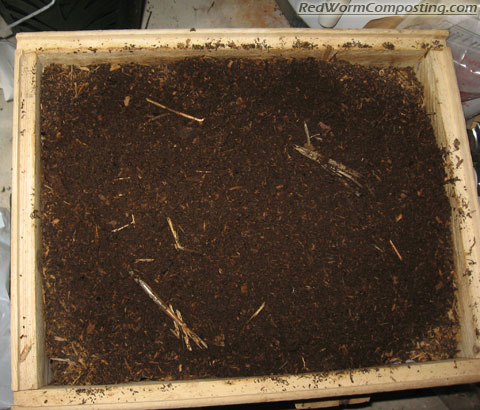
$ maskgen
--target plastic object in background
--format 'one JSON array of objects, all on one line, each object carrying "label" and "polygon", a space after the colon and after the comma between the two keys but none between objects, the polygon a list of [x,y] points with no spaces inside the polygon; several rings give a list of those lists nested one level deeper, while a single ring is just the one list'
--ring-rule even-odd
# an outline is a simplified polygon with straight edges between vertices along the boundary
[{"label": "plastic object in background", "polygon": [[[89,30],[100,29],[117,29],[140,28],[144,5],[144,0],[57,0],[52,7],[38,15],[23,22],[12,29],[14,33],[25,31]],[[10,24],[49,4],[52,0],[31,0],[27,1],[11,0],[0,0],[0,13],[7,23]]]},{"label": "plastic object in background", "polygon": [[472,159],[473,164],[475,173],[477,188],[477,193],[480,198],[480,186],[478,182],[478,176],[480,173],[480,125],[478,122],[474,122],[467,130],[468,137]]},{"label": "plastic object in background", "polygon": [[450,35],[447,41],[447,45],[451,48],[454,61],[457,79],[461,95],[462,101],[466,101],[480,97],[480,20],[478,16],[476,17],[470,17],[453,26],[449,29]]},{"label": "plastic object in background", "polygon": [[14,22],[13,22],[7,26],[1,29],[0,28],[0,33],[2,33],[10,30],[14,27],[26,21],[27,20],[36,16],[53,6],[56,0],[51,0],[51,2],[35,11],[34,11],[27,15]]},{"label": "plastic object in background", "polygon": [[[458,84],[464,108],[466,118],[470,118],[479,113],[478,101],[473,101],[470,103],[465,103],[480,97],[480,14],[475,15],[442,15],[438,16],[418,15],[406,15],[403,20],[397,27],[399,29],[444,29],[449,30],[450,35],[446,42],[452,52]],[[448,8],[453,5],[473,5],[479,7],[478,0],[423,0],[422,3],[442,5]]]},{"label": "plastic object in background", "polygon": [[[324,28],[331,28],[335,27],[342,16],[342,14],[335,15],[333,14],[326,14],[322,15],[318,15],[318,24]],[[349,4],[351,0],[324,0],[323,3],[330,3],[335,2],[343,6]]]},{"label": "plastic object in background", "polygon": [[467,101],[463,101],[462,104],[463,109],[465,118],[468,119],[473,117],[479,113],[480,113],[480,98],[476,98],[476,99],[469,100]]},{"label": "plastic object in background", "polygon": [[10,255],[10,213],[7,209],[0,208],[0,409],[8,409],[13,403],[13,394],[11,388],[11,382],[10,333],[10,312],[9,289]]},{"label": "plastic object in background", "polygon": [[6,101],[9,101],[13,99],[13,92],[14,70],[14,56],[15,48],[13,44],[6,40],[2,40],[0,43],[0,87],[3,91],[3,94]]},{"label": "plastic object in background", "polygon": [[472,124],[472,128],[467,131],[468,132],[468,136],[471,153],[476,155],[480,158],[480,127],[479,123],[474,123],[476,124]]}]

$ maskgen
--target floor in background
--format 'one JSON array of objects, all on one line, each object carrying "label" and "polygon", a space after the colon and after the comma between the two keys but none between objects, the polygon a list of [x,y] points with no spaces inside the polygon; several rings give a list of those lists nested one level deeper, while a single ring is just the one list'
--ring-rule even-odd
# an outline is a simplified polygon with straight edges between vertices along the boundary
[{"label": "floor in background", "polygon": [[229,28],[262,27],[276,28],[283,27],[289,27],[289,23],[283,15],[274,0],[191,0],[187,1],[173,0],[147,0],[142,24],[142,28],[209,28],[216,27]]},{"label": "floor in background", "polygon": [[[145,10],[142,27],[152,28],[191,28],[228,27],[288,27],[288,22],[278,8],[274,0],[191,0],[187,1],[173,0],[147,0]],[[370,403],[350,407],[358,409],[393,410],[425,409],[440,410],[480,410],[480,397],[477,386],[458,386],[439,389],[430,389],[415,391],[386,393],[373,395]],[[12,110],[13,104],[4,102],[3,95],[0,95],[0,207],[10,207],[11,182]],[[275,404],[262,404],[249,406],[253,409],[283,409],[294,408],[293,403],[277,403]],[[243,408],[246,406],[231,406],[230,408]]]}]

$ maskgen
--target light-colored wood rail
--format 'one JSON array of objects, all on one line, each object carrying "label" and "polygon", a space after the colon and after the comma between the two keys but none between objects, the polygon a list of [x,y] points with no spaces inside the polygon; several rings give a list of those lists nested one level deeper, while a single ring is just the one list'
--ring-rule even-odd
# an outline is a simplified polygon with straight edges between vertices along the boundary
[{"label": "light-colored wood rail", "polygon": [[422,61],[419,67],[418,76],[424,86],[426,107],[431,116],[438,144],[447,151],[447,174],[452,183],[445,185],[452,209],[452,233],[454,246],[458,293],[457,302],[457,312],[460,318],[461,329],[460,348],[464,357],[480,357],[480,331],[479,315],[480,297],[480,282],[478,274],[478,264],[480,260],[480,232],[479,203],[477,195],[472,163],[464,118],[460,103],[458,87],[453,67],[451,54],[449,48],[441,51],[431,51]]},{"label": "light-colored wood rail", "polygon": [[44,328],[42,310],[43,306],[41,286],[41,276],[38,271],[37,252],[40,248],[39,226],[35,211],[39,209],[39,181],[38,177],[39,159],[38,155],[39,141],[39,79],[41,74],[38,65],[36,53],[24,53],[20,50],[16,54],[16,78],[13,132],[13,152],[12,165],[13,169],[12,200],[11,282],[12,386],[13,390],[39,388],[45,380]]},{"label": "light-colored wood rail", "polygon": [[181,382],[141,383],[122,385],[83,387],[50,387],[29,391],[16,392],[14,397],[16,409],[27,407],[33,409],[48,407],[69,409],[82,408],[112,408],[125,409],[171,408],[205,406],[219,404],[230,404],[264,402],[287,400],[305,400],[320,397],[333,397],[436,386],[442,386],[459,383],[469,383],[479,379],[480,365],[479,360],[452,360],[442,362],[405,365],[320,374],[310,374],[294,376],[267,377],[221,380],[201,380]]},{"label": "light-colored wood rail", "polygon": [[[122,63],[131,61],[149,63],[159,59],[206,55],[221,57],[238,57],[263,58],[276,55],[293,56],[315,56],[327,59],[334,57],[362,64],[406,66],[414,66],[430,47],[444,46],[447,32],[439,30],[410,31],[406,30],[355,30],[285,29],[238,29],[222,30],[200,29],[194,32],[186,30],[104,31],[66,33],[44,32],[41,36],[24,33],[17,35],[17,47],[27,52],[36,52],[42,62],[57,63],[91,64],[100,61],[118,62]],[[394,45],[393,49],[389,48],[388,44]]]}]

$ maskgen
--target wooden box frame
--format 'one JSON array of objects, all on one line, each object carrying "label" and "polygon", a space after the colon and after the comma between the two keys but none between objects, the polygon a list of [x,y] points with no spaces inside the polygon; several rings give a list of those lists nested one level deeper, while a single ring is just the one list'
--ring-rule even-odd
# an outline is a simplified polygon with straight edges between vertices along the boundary
[{"label": "wooden box frame", "polygon": [[[446,32],[438,31],[268,29],[242,30],[200,30],[193,32],[181,30],[115,31],[19,34],[15,62],[15,89],[13,143],[11,305],[12,384],[15,408],[165,408],[287,400],[299,400],[368,394],[378,392],[476,382],[480,381],[480,241],[475,238],[480,232],[480,215],[463,115],[450,50],[445,46]],[[455,252],[457,299],[456,310],[460,319],[459,353],[457,359],[336,372],[249,378],[135,383],[105,386],[48,386],[49,361],[45,355],[41,281],[39,269],[40,241],[39,219],[35,217],[35,210],[39,208],[39,95],[42,67],[50,63],[86,65],[96,63],[122,63],[131,62],[152,63],[162,59],[202,55],[223,57],[242,56],[265,58],[276,55],[289,56],[312,56],[323,59],[338,58],[361,64],[380,66],[412,66],[424,87],[425,104],[431,116],[438,144],[447,150],[447,173],[457,182],[445,185],[452,207],[452,230]]]}]

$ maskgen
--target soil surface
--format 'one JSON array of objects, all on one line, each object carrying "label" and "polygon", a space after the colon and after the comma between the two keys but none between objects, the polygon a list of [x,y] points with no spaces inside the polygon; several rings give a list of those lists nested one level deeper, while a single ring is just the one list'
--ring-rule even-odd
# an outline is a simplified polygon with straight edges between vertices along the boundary
[{"label": "soil surface", "polygon": [[[422,108],[422,90],[411,70],[368,68],[341,62],[330,63],[312,59],[270,59],[264,60],[194,58],[149,65],[48,66],[43,72],[41,92],[41,222],[43,238],[42,265],[44,284],[47,352],[52,361],[54,384],[98,384],[137,381],[302,373],[365,367],[410,360],[428,360],[454,357],[456,348],[453,271],[449,204],[444,191],[445,177],[442,155],[435,142],[428,113]],[[209,346],[205,349],[176,337],[174,323],[140,286],[141,281],[183,318],[184,323]],[[193,120],[149,102],[147,98],[202,121]],[[299,153],[295,146],[303,147],[316,161]],[[304,122],[312,140],[307,144]]]}]

